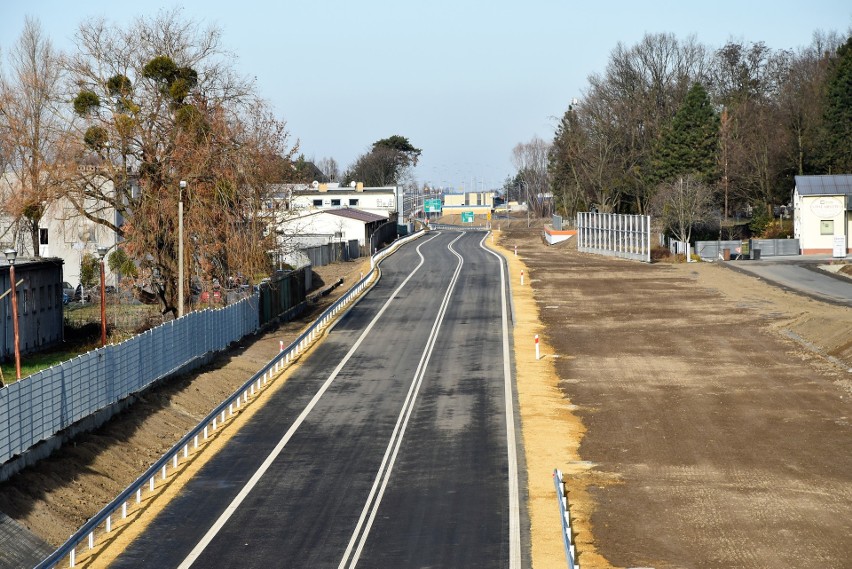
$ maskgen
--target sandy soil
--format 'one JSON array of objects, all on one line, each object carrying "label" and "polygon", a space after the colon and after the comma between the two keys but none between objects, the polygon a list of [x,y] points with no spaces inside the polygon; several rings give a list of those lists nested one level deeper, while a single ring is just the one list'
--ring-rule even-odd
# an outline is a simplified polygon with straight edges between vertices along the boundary
[{"label": "sandy soil", "polygon": [[[555,466],[566,472],[580,564],[584,569],[599,567],[848,567],[852,554],[852,409],[852,310],[786,292],[716,264],[651,265],[578,253],[573,241],[551,247],[542,242],[539,229],[505,225],[497,241],[511,251],[518,245],[518,258],[510,257],[516,284],[522,261],[535,303],[528,303],[529,292],[514,286],[519,322],[515,329],[519,390],[530,483],[534,567],[564,567],[564,559],[553,551],[560,536],[549,476]],[[541,333],[547,364],[524,357],[523,346],[533,346],[525,337]]]}]

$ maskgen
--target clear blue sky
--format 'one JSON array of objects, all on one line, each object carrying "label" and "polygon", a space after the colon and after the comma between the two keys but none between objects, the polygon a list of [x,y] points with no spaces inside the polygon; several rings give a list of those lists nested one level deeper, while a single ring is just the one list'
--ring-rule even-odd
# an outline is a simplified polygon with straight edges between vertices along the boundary
[{"label": "clear blue sky", "polygon": [[591,0],[583,2],[548,0],[482,1],[450,0],[282,0],[266,2],[207,0],[124,2],[96,0],[72,3],[62,0],[0,0],[0,49],[4,50],[18,39],[26,14],[37,18],[58,49],[71,49],[76,26],[90,16],[102,16],[122,26],[138,15],[154,15],[162,7],[182,6],[184,18],[217,24],[224,32],[224,45],[237,54],[240,72],[257,78],[258,89],[288,125],[307,158],[333,157],[344,169],[377,140],[395,134],[405,136],[423,151],[416,179],[437,185],[495,187],[512,172],[511,148],[536,136],[551,141],[556,122],[572,99],[585,93],[588,75],[604,71],[609,55],[619,41],[631,47],[646,33],[673,32],[680,40],[692,35],[711,47],[720,47],[728,40],[761,41],[776,49],[806,46],[816,30],[847,33],[852,25],[852,4],[847,0],[718,0],[714,2]]}]

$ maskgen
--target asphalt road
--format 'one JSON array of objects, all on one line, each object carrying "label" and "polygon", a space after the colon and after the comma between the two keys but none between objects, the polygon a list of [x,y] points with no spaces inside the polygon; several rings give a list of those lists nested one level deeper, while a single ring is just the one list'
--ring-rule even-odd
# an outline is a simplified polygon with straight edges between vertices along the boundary
[{"label": "asphalt road", "polygon": [[139,539],[133,542],[112,567],[358,567],[381,568],[430,567],[522,567],[516,465],[505,280],[498,257],[481,247],[484,233],[442,233],[417,240],[382,262],[382,279],[338,324],[244,428],[188,484]]},{"label": "asphalt road", "polygon": [[852,306],[852,280],[845,277],[832,274],[818,268],[819,264],[828,263],[828,260],[802,260],[802,257],[786,258],[779,257],[772,260],[730,262],[729,266],[761,278],[772,284],[794,291],[800,292],[818,299],[848,306]]}]

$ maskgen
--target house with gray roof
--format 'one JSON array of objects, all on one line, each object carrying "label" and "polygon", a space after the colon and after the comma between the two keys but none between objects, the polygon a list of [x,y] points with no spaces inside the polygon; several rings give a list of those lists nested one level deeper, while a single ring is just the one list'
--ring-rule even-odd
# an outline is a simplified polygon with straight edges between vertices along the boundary
[{"label": "house with gray roof", "polygon": [[845,257],[852,252],[850,238],[852,231],[852,174],[835,175],[796,176],[793,200],[794,210],[794,235],[799,241],[801,254],[828,254],[840,258]]}]

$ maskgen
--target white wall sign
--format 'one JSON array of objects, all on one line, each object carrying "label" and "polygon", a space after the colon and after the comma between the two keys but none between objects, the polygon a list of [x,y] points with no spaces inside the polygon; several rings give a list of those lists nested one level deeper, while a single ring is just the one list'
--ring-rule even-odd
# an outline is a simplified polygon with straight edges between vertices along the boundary
[{"label": "white wall sign", "polygon": [[837,258],[841,258],[846,257],[846,236],[835,236],[833,244],[833,257]]},{"label": "white wall sign", "polygon": [[820,197],[810,202],[810,208],[813,214],[819,218],[828,219],[836,217],[842,213],[844,209],[844,206],[841,200],[833,197]]}]

